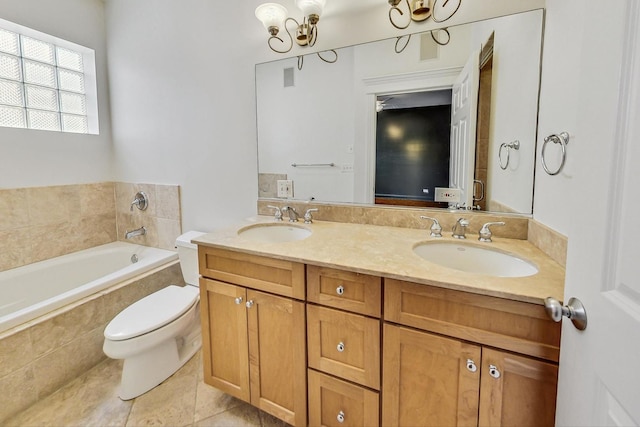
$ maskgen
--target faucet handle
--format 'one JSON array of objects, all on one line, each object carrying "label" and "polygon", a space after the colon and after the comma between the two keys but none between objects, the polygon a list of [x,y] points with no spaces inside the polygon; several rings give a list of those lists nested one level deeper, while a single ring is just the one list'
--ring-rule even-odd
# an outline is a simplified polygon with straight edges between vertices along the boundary
[{"label": "faucet handle", "polygon": [[306,211],[304,215],[304,223],[308,224],[312,223],[313,218],[312,217],[312,212],[318,212],[318,209],[316,208],[311,208]]},{"label": "faucet handle", "polygon": [[420,216],[421,219],[424,219],[433,221],[433,222],[430,229],[430,236],[433,237],[442,237],[442,228],[437,219],[436,219],[432,217],[424,216]]},{"label": "faucet handle", "polygon": [[267,205],[267,207],[275,210],[274,217],[276,221],[282,221],[282,211],[280,208],[280,207],[269,205]]},{"label": "faucet handle", "polygon": [[489,227],[495,225],[505,226],[505,222],[501,221],[497,221],[499,222],[491,222],[485,223],[482,227],[479,232],[479,236],[478,240],[482,242],[491,242],[492,240],[492,233]]}]

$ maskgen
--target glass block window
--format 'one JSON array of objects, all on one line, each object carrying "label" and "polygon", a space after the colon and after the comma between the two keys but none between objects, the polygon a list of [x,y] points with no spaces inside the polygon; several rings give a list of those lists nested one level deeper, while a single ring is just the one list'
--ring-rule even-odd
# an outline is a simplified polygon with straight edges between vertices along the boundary
[{"label": "glass block window", "polygon": [[79,133],[97,133],[97,103],[95,73],[95,58],[93,50],[0,19],[0,126]]}]

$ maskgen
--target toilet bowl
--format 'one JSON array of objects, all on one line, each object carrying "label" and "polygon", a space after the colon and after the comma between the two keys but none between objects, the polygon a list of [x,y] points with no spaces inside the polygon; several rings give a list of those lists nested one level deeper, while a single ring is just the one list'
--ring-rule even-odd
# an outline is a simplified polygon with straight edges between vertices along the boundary
[{"label": "toilet bowl", "polygon": [[136,397],[154,388],[174,373],[190,359],[201,347],[197,253],[197,247],[189,241],[205,233],[191,231],[179,236],[176,242],[183,276],[187,285],[183,287],[174,285],[170,285],[136,302],[119,313],[105,328],[103,351],[110,358],[124,360],[120,386],[118,394],[121,399],[128,400]]}]

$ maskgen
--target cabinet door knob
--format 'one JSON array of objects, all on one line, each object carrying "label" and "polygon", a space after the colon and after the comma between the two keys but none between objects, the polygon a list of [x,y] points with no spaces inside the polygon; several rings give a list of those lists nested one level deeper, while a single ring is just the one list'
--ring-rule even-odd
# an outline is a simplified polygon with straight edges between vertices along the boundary
[{"label": "cabinet door knob", "polygon": [[337,420],[339,423],[343,423],[345,420],[345,415],[343,411],[340,411],[337,416]]},{"label": "cabinet door knob", "polygon": [[345,346],[343,342],[341,342],[337,345],[336,349],[337,347],[338,352],[343,352],[345,350]]},{"label": "cabinet door knob", "polygon": [[254,304],[254,301],[252,300],[250,300],[245,303],[245,304],[247,308],[251,308]]},{"label": "cabinet door knob", "polygon": [[467,369],[472,373],[477,371],[477,367],[474,361],[470,359],[467,359],[466,366]]},{"label": "cabinet door knob", "polygon": [[345,286],[341,285],[336,288],[336,293],[339,295],[343,295],[344,293],[344,287]]},{"label": "cabinet door knob", "polygon": [[489,375],[496,379],[500,378],[501,374],[497,367],[494,365],[489,365]]},{"label": "cabinet door knob", "polygon": [[243,298],[241,297],[236,297],[235,300],[235,304],[239,305],[243,302]]}]

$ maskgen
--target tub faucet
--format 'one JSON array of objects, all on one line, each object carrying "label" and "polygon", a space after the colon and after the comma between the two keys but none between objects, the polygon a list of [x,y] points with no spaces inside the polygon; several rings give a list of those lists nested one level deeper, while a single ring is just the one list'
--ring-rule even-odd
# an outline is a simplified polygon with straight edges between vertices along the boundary
[{"label": "tub faucet", "polygon": [[145,235],[146,233],[146,229],[144,226],[137,229],[130,231],[126,231],[125,234],[125,239],[130,239],[137,236]]},{"label": "tub faucet", "polygon": [[284,206],[281,210],[287,213],[289,217],[289,221],[292,222],[297,222],[299,218],[299,215],[293,207],[288,206]]},{"label": "tub faucet", "polygon": [[466,229],[469,225],[469,221],[468,220],[463,218],[459,218],[454,226],[452,230],[452,237],[459,239],[466,239]]}]

